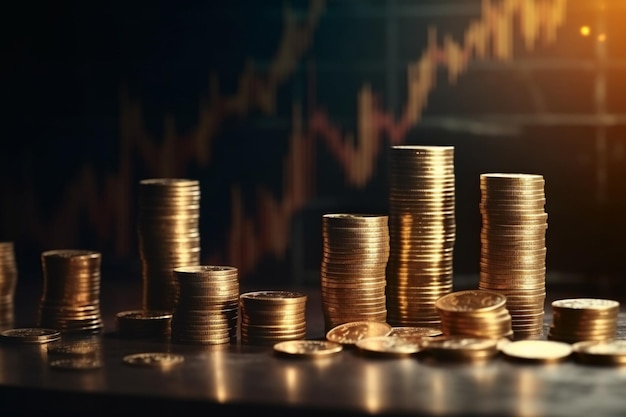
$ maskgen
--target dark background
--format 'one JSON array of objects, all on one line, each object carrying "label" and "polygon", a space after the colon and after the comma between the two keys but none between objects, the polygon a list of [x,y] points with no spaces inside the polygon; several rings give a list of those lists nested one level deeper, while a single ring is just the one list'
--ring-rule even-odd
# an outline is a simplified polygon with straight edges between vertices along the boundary
[{"label": "dark background", "polygon": [[[190,2],[12,2],[4,12],[7,43],[2,64],[3,136],[0,147],[0,240],[14,241],[21,279],[41,279],[39,256],[43,250],[73,247],[101,250],[105,279],[141,280],[135,220],[138,181],[149,177],[186,177],[200,180],[202,196],[202,262],[240,266],[242,281],[259,285],[316,283],[321,247],[321,214],[340,211],[385,213],[387,208],[386,156],[391,143],[455,145],[457,240],[455,251],[455,275],[473,280],[478,272],[479,238],[479,174],[487,172],[525,172],[545,175],[548,216],[548,280],[573,275],[618,286],[624,271],[625,200],[626,58],[623,2],[570,0],[553,36],[535,29],[536,38],[526,48],[516,8],[509,26],[513,41],[504,57],[491,52],[482,58],[471,57],[456,79],[449,80],[449,61],[441,56],[435,79],[429,86],[427,105],[419,110],[419,119],[397,137],[378,132],[372,136],[381,146],[363,166],[361,182],[353,180],[346,170],[359,164],[356,157],[343,159],[330,138],[337,132],[341,141],[359,149],[359,126],[373,123],[359,108],[359,95],[370,88],[380,111],[399,119],[408,99],[407,68],[424,57],[429,27],[436,28],[437,42],[443,51],[445,34],[462,45],[471,23],[489,25],[478,0],[377,1],[335,0],[322,2],[266,1]],[[538,7],[533,21],[540,19],[540,7],[551,8],[558,0],[528,0]],[[308,147],[299,160],[292,158],[296,144]],[[524,2],[492,0],[495,9]],[[289,28],[303,28],[310,42]]]}]

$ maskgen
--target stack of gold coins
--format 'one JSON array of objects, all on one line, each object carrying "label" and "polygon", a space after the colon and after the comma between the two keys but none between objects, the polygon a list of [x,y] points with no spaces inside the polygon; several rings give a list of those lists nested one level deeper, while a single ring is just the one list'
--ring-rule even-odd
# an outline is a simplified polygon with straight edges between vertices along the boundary
[{"label": "stack of gold coins", "polygon": [[386,268],[389,252],[388,216],[360,214],[325,214],[322,219],[323,251],[321,266],[321,295],[326,331],[342,323],[368,320],[385,322],[387,313],[385,292],[386,280]]},{"label": "stack of gold coins", "polygon": [[459,336],[473,338],[483,338],[498,339],[512,336],[512,319],[506,307],[506,297],[498,292],[478,289],[451,292],[437,300],[435,305],[441,317],[441,329],[444,336]]},{"label": "stack of gold coins", "polygon": [[55,329],[63,333],[101,333],[103,326],[100,309],[101,259],[101,255],[98,251],[75,249],[59,249],[42,252],[41,258],[43,273],[43,290],[39,305],[38,318],[38,326]]},{"label": "stack of gold coins", "polygon": [[390,150],[389,169],[390,178],[389,207],[390,252],[386,275],[387,321],[395,326],[437,327],[441,322],[434,305],[436,300],[452,291],[453,263],[453,253],[456,236],[455,199],[454,146],[392,146]]},{"label": "stack of gold coins", "polygon": [[306,333],[306,307],[307,295],[297,292],[278,290],[244,292],[240,297],[240,313],[241,317],[240,328],[241,343],[248,345],[273,345],[281,341],[305,339]]},{"label": "stack of gold coins", "polygon": [[615,339],[617,335],[618,319],[620,305],[618,301],[605,299],[587,298],[558,299],[551,303],[553,316],[548,335],[548,339],[571,343],[583,341],[606,341]]},{"label": "stack of gold coins", "polygon": [[171,340],[176,343],[217,345],[235,342],[237,337],[237,332],[239,293],[238,269],[231,266],[198,265],[174,268],[174,275],[178,285],[178,291],[171,321]]},{"label": "stack of gold coins", "polygon": [[142,270],[143,298],[142,302],[144,310],[155,310],[172,311],[175,303],[176,284],[173,275],[173,269],[180,266],[198,265],[200,261],[200,237],[199,228],[200,206],[200,187],[197,180],[169,178],[141,179],[139,193],[138,236]]},{"label": "stack of gold coins", "polygon": [[18,275],[17,265],[15,257],[14,246],[13,242],[0,242],[0,330],[12,328],[14,324],[14,301]]},{"label": "stack of gold coins", "polygon": [[534,174],[500,173],[480,174],[480,187],[481,195],[480,210],[482,218],[479,289],[498,291],[507,297],[507,308],[511,314],[514,338],[519,339],[540,337],[543,333],[544,323],[544,306],[546,295],[545,277],[546,269],[546,247],[545,238],[547,227],[547,214],[544,209],[546,201],[544,189],[545,182],[543,176]]}]

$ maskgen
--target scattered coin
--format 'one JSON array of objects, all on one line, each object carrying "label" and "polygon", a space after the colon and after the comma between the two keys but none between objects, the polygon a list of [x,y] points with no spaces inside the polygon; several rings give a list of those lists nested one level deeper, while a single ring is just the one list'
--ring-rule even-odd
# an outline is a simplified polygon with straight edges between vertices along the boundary
[{"label": "scattered coin", "polygon": [[343,350],[343,345],[339,343],[329,341],[317,340],[289,340],[274,344],[273,348],[276,353],[286,355],[312,358],[323,357],[337,353]]},{"label": "scattered coin", "polygon": [[594,341],[583,341],[575,343],[572,346],[574,357],[577,362],[596,365],[626,365],[626,340],[613,340],[604,342]]},{"label": "scattered coin", "polygon": [[404,337],[408,336],[413,337],[417,336],[420,337],[429,337],[438,336],[442,335],[442,331],[438,328],[428,327],[421,327],[401,326],[393,327],[391,332],[388,336],[397,337]]},{"label": "scattered coin", "polygon": [[491,338],[477,338],[454,336],[439,336],[424,340],[423,352],[427,355],[438,360],[468,361],[473,362],[482,361],[493,357],[498,354],[498,348],[499,340]]},{"label": "scattered coin", "polygon": [[388,336],[392,329],[392,326],[385,322],[367,321],[356,321],[341,324],[329,330],[326,335],[327,340],[345,345],[355,345],[357,341],[367,337],[382,336]]},{"label": "scattered coin", "polygon": [[24,328],[17,328],[7,329],[0,332],[0,340],[4,342],[18,343],[39,344],[47,343],[59,340],[61,336],[60,332],[54,329],[34,327],[28,327]]},{"label": "scattered coin", "polygon": [[102,363],[100,360],[91,358],[66,358],[62,359],[54,360],[49,363],[51,368],[63,370],[73,370],[80,371],[98,369],[102,367]]},{"label": "scattered coin", "polygon": [[423,345],[418,338],[411,336],[407,337],[399,336],[377,336],[373,337],[368,337],[361,339],[356,342],[356,347],[363,353],[379,356],[398,357],[405,357],[410,356],[421,351]]},{"label": "scattered coin", "polygon": [[571,354],[573,350],[572,346],[568,343],[549,340],[520,340],[508,343],[501,346],[501,351],[504,356],[510,359],[527,362],[542,363],[553,363],[562,361],[568,358]]},{"label": "scattered coin", "polygon": [[184,358],[182,355],[162,352],[146,352],[144,353],[131,354],[123,357],[123,362],[128,365],[150,367],[161,367],[163,368],[172,366],[183,362]]}]

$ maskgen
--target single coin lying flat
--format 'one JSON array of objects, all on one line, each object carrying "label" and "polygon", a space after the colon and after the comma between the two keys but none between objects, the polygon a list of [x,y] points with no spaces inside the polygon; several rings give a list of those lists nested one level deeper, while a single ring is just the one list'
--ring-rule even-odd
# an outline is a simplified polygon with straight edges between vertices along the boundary
[{"label": "single coin lying flat", "polygon": [[396,336],[377,336],[373,337],[368,337],[361,339],[356,342],[356,346],[361,352],[373,355],[395,357],[403,357],[410,356],[419,352],[422,350],[421,338]]},{"label": "single coin lying flat", "polygon": [[274,344],[273,349],[278,354],[301,357],[314,358],[326,357],[339,352],[343,350],[343,345],[335,342],[320,340],[290,340]]},{"label": "single coin lying flat", "polygon": [[142,353],[139,353],[123,356],[123,363],[134,366],[153,367],[159,367],[163,368],[168,367],[182,363],[185,359],[182,355],[170,353],[158,352],[146,352]]},{"label": "single coin lying flat", "polygon": [[520,340],[508,343],[501,346],[501,353],[507,358],[526,362],[543,363],[553,363],[565,360],[572,354],[573,350],[572,346],[568,343],[548,340]]},{"label": "single coin lying flat", "polygon": [[0,341],[14,343],[37,344],[42,344],[60,340],[61,336],[60,332],[54,329],[34,327],[26,327],[24,328],[19,328],[7,329],[0,332]]},{"label": "single coin lying flat", "polygon": [[358,341],[367,337],[386,336],[390,334],[392,330],[392,326],[385,322],[367,321],[356,321],[341,324],[336,326],[328,331],[326,335],[327,340],[345,345],[355,345]]},{"label": "single coin lying flat", "polygon": [[583,341],[575,343],[572,346],[575,360],[582,363],[597,365],[617,365],[621,366],[626,365],[626,340],[621,340],[602,341]]}]

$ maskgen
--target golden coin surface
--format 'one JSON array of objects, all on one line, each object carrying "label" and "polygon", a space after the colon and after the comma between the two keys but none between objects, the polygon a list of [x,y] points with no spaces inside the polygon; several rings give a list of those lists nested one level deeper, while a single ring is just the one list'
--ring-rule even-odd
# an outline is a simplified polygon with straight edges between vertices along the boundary
[{"label": "golden coin surface", "polygon": [[566,299],[556,300],[552,302],[552,307],[558,309],[587,310],[585,309],[598,310],[608,310],[613,311],[619,309],[620,303],[614,300],[590,298],[572,298],[570,299]]},{"label": "golden coin surface", "polygon": [[329,330],[326,335],[327,340],[345,345],[355,345],[360,340],[367,337],[382,336],[387,336],[392,330],[392,326],[385,322],[367,321],[354,321],[341,324]]},{"label": "golden coin surface", "polygon": [[373,337],[368,337],[361,339],[356,342],[356,346],[361,352],[385,356],[401,357],[411,355],[421,351],[422,349],[422,343],[416,338],[393,337],[387,336],[377,336]]},{"label": "golden coin surface", "polygon": [[435,302],[435,307],[440,310],[452,312],[474,312],[491,311],[499,309],[505,306],[506,298],[503,294],[494,291],[484,290],[464,290],[457,291],[444,295]]},{"label": "golden coin surface", "polygon": [[432,327],[426,327],[404,326],[398,326],[394,327],[389,335],[391,337],[430,337],[442,335],[441,329]]},{"label": "golden coin surface", "polygon": [[544,363],[551,363],[563,361],[569,357],[573,351],[572,345],[568,343],[551,340],[518,340],[506,344],[501,347],[501,353],[508,358],[527,362]]},{"label": "golden coin surface", "polygon": [[599,341],[583,341],[572,344],[575,359],[580,362],[592,364],[613,365],[626,365],[626,340],[619,340]]},{"label": "golden coin surface", "polygon": [[127,355],[123,357],[123,363],[134,366],[155,367],[167,367],[182,363],[184,359],[183,355],[161,352],[146,352],[142,353],[139,353]]},{"label": "golden coin surface", "polygon": [[274,344],[273,348],[276,353],[286,355],[312,358],[323,357],[337,353],[343,350],[343,345],[339,343],[321,340],[289,340]]}]

